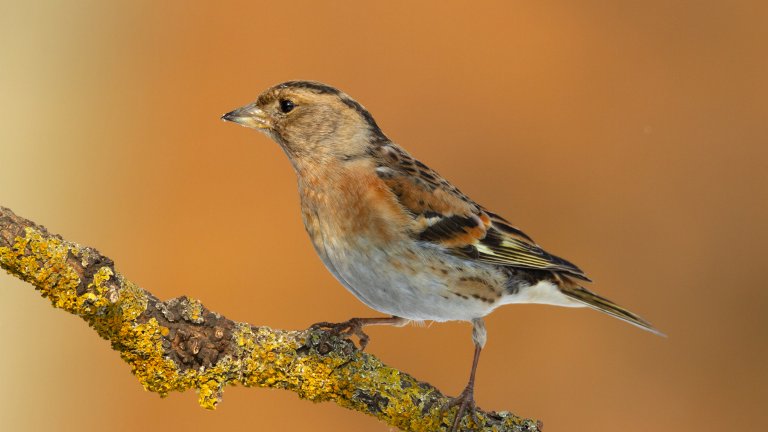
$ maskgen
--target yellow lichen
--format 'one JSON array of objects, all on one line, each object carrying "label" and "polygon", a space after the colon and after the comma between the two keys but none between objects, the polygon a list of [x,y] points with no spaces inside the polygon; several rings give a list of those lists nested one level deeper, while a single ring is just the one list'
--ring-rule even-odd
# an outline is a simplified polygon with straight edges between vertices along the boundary
[{"label": "yellow lichen", "polygon": [[[169,336],[169,329],[152,317],[144,322],[137,320],[147,308],[148,298],[146,292],[106,266],[99,267],[84,290],[79,275],[68,260],[74,256],[84,268],[92,258],[89,250],[26,227],[24,236],[15,238],[12,247],[0,247],[0,264],[10,272],[35,285],[53,305],[83,317],[103,337],[111,341],[145,389],[164,396],[173,391],[198,390],[198,404],[207,409],[214,409],[221,398],[223,387],[228,384],[282,388],[297,392],[300,397],[317,402],[331,400],[343,406],[379,417],[400,428],[417,431],[442,429],[446,415],[436,403],[426,415],[417,402],[429,396],[416,380],[382,364],[378,359],[360,352],[340,354],[346,350],[332,350],[325,355],[297,355],[298,349],[318,341],[305,341],[301,333],[259,328],[236,322],[232,337],[237,349],[232,355],[223,357],[209,367],[182,371],[167,355],[163,348],[163,336]],[[203,306],[198,300],[189,300],[183,314],[185,319],[198,324],[203,322]],[[504,422],[509,426],[532,422],[509,415]],[[386,403],[372,403],[361,398],[361,393],[387,399]]]},{"label": "yellow lichen", "polygon": [[203,322],[203,308],[202,303],[198,300],[189,298],[185,307],[182,314],[185,319],[191,322],[199,324]]},{"label": "yellow lichen", "polygon": [[[0,263],[10,271],[23,279],[35,285],[45,297],[49,299],[55,307],[64,309],[74,313],[78,313],[77,296],[76,290],[80,280],[77,274],[66,262],[70,250],[63,241],[57,238],[44,236],[38,231],[32,228],[25,228],[25,237],[15,237],[13,246],[9,248],[5,247],[0,247]],[[28,256],[26,253],[28,248],[30,252]]]}]

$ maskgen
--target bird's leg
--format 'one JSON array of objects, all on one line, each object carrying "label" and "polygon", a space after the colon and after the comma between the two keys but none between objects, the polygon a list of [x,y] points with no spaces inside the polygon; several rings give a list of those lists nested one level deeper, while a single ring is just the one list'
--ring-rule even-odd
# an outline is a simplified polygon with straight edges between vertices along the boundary
[{"label": "bird's leg", "polygon": [[353,318],[341,323],[319,322],[312,325],[310,329],[327,329],[337,335],[348,337],[353,335],[358,337],[361,350],[364,350],[369,341],[369,336],[363,331],[363,327],[370,325],[387,325],[402,326],[408,323],[410,320],[403,318],[394,316],[390,317],[364,318]]},{"label": "bird's leg", "polygon": [[461,421],[465,414],[465,412],[471,416],[473,421],[477,427],[480,427],[480,421],[476,414],[476,407],[474,399],[474,384],[476,371],[481,351],[486,341],[486,332],[483,320],[478,318],[473,320],[473,340],[475,347],[472,367],[467,385],[460,395],[449,402],[444,409],[448,409],[458,405],[459,407],[450,430],[452,432],[458,431]]}]

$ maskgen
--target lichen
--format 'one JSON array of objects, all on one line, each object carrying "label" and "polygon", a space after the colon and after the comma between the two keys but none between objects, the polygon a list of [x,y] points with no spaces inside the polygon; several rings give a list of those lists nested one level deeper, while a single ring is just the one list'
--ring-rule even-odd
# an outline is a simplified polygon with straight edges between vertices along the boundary
[{"label": "lichen", "polygon": [[26,227],[24,237],[16,237],[14,244],[10,247],[0,247],[0,264],[14,274],[37,287],[43,296],[49,299],[55,307],[79,314],[80,309],[76,290],[80,280],[77,274],[66,262],[69,250],[62,240],[52,237],[43,236],[40,232],[32,228]]},{"label": "lichen", "polygon": [[192,322],[198,324],[202,324],[204,321],[203,316],[203,306],[199,300],[189,299],[186,307],[183,312],[183,316],[187,321]]},{"label": "lichen", "polygon": [[[429,431],[442,429],[452,421],[455,409],[443,411],[445,397],[436,390],[354,348],[351,342],[318,330],[302,332],[276,330],[229,321],[206,310],[198,300],[183,298],[161,302],[114,270],[110,261],[93,249],[85,248],[27,226],[23,236],[16,236],[10,246],[0,246],[0,265],[14,275],[34,285],[54,306],[80,316],[117,350],[145,389],[165,396],[172,391],[198,390],[198,403],[205,409],[214,409],[221,399],[223,388],[229,384],[287,389],[295,392],[302,398],[316,402],[331,401],[348,408],[370,414],[404,430]],[[535,422],[500,412],[487,430],[538,430]],[[489,417],[484,413],[478,414],[484,424]],[[184,359],[185,364],[172,360],[178,357]],[[175,358],[169,350],[177,350]]]}]

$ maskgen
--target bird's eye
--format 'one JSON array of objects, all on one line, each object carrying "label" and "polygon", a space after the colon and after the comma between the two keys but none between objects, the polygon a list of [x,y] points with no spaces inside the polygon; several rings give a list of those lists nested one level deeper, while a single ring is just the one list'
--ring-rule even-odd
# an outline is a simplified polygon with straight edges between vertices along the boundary
[{"label": "bird's eye", "polygon": [[288,113],[294,109],[295,107],[294,103],[292,101],[285,99],[283,99],[279,101],[280,109],[283,113]]}]

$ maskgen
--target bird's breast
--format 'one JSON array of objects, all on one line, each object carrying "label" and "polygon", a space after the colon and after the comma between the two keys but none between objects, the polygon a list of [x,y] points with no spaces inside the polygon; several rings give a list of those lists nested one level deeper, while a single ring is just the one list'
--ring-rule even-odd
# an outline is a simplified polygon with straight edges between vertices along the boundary
[{"label": "bird's breast", "polygon": [[300,173],[299,182],[303,220],[317,252],[328,269],[346,288],[367,305],[381,312],[416,320],[470,320],[487,314],[497,305],[502,295],[505,278],[488,265],[468,262],[458,257],[447,254],[441,247],[420,242],[412,234],[414,219],[404,210],[388,187],[375,173],[373,168],[362,165],[339,166],[320,175],[316,173]]},{"label": "bird's breast", "polygon": [[321,173],[300,173],[299,186],[303,219],[308,232],[314,242],[321,241],[334,243],[362,239],[374,245],[382,246],[404,240],[409,234],[413,220],[407,215],[385,183],[376,175],[372,168],[364,164],[339,164],[331,167],[324,167]]}]

